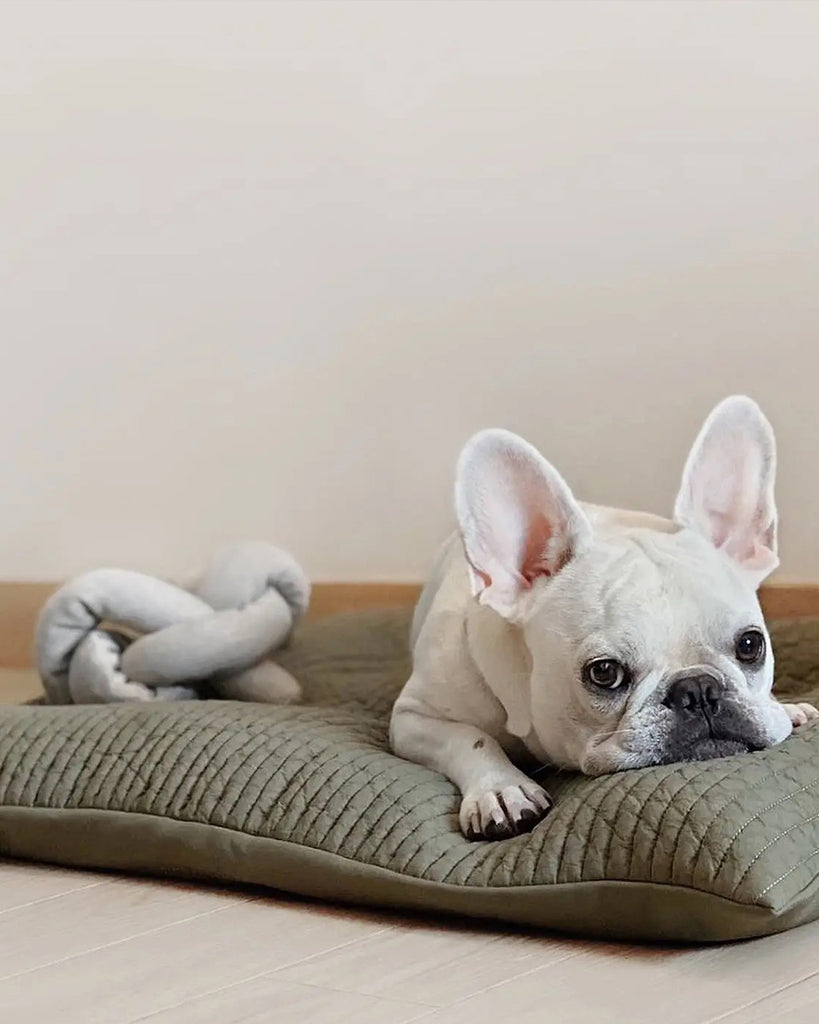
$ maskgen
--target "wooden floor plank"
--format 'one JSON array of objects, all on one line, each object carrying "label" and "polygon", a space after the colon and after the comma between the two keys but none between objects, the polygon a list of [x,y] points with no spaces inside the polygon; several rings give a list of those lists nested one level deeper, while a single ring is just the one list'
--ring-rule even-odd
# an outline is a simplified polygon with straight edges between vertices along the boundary
[{"label": "wooden floor plank", "polygon": [[[514,1020],[516,1024],[552,1019],[564,1024],[593,1024],[614,1019],[636,1024],[814,1024],[819,1018],[819,923],[768,939],[699,949],[670,949],[578,941],[482,926],[364,913],[287,899],[251,898],[240,893],[138,879],[124,879],[0,862],[0,894],[19,903],[0,914],[0,969],[6,977],[0,983],[1,1020],[21,1024],[246,1024],[354,1021],[358,1024],[460,1024]],[[60,889],[76,880],[85,888]]]},{"label": "wooden floor plank", "polygon": [[457,1004],[432,1012],[428,1024],[475,1024],[476,1020],[514,1020],[516,1024],[542,1024],[545,1010],[562,1024],[598,1024],[602,1019],[641,1024],[701,1024],[771,995],[788,983],[806,977],[819,961],[819,922],[782,935],[746,943],[691,950],[668,950],[599,943],[576,955],[475,994]]},{"label": "wooden floor plank", "polygon": [[331,990],[320,987],[285,982],[267,975],[208,994],[148,1016],[138,1018],[139,1024],[272,1024],[337,1024],[345,1020],[355,1024],[404,1024],[427,1016],[428,1008],[415,1004]]},{"label": "wooden floor plank", "polygon": [[[23,1024],[120,1024],[185,1002],[371,934],[380,926],[374,915],[363,915],[316,906],[266,900],[239,903],[174,925],[169,925],[0,981],[1,1019]],[[81,928],[82,913],[63,917],[66,930]]]},{"label": "wooden floor plank", "polygon": [[53,963],[203,914],[240,904],[248,898],[217,890],[167,882],[116,878],[88,888],[82,888],[47,900],[26,905],[0,915],[0,980],[37,969]]},{"label": "wooden floor plank", "polygon": [[817,1024],[819,1020],[819,971],[799,981],[793,983],[757,1001],[724,1015],[710,1019],[706,1024]]},{"label": "wooden floor plank", "polygon": [[391,928],[382,934],[324,955],[320,955],[278,972],[280,979],[324,986],[342,991],[425,1003],[430,1006],[446,1006],[494,984],[505,981],[573,955],[586,946],[578,941],[550,939],[529,934],[500,934],[490,929],[479,930],[472,927],[409,921]]},{"label": "wooden floor plank", "polygon": [[10,861],[0,859],[0,914],[22,907],[54,898],[68,893],[98,885],[107,880],[108,876],[87,872],[65,869],[48,865],[32,865],[27,863]]}]

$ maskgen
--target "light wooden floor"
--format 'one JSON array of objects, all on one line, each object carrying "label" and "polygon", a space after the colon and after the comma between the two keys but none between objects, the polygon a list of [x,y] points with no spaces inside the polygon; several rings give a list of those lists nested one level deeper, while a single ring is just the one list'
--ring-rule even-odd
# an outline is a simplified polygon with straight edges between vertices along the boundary
[{"label": "light wooden floor", "polygon": [[[339,1024],[395,1024],[422,1020],[427,1024],[526,1024],[546,1021],[558,1024],[814,1024],[819,1023],[819,924],[751,943],[699,949],[663,949],[569,940],[461,922],[447,922],[323,906],[271,894],[112,876],[0,861],[0,1023],[5,1024],[243,1024]],[[37,693],[31,673],[0,671],[0,702],[18,702]]]}]

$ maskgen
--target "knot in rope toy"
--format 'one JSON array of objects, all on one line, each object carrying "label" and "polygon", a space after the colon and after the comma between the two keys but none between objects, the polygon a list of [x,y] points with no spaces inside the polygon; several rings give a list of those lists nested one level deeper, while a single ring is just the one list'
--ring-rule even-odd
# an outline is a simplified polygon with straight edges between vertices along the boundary
[{"label": "knot in rope toy", "polygon": [[263,543],[242,543],[219,552],[196,583],[186,588],[141,573],[118,569],[100,569],[83,574],[56,591],[41,609],[35,633],[37,666],[50,704],[68,704],[197,699],[204,684],[216,696],[228,699],[290,704],[302,696],[298,682],[282,668],[264,659],[284,643],[309,604],[310,584],[299,564],[284,551]]}]

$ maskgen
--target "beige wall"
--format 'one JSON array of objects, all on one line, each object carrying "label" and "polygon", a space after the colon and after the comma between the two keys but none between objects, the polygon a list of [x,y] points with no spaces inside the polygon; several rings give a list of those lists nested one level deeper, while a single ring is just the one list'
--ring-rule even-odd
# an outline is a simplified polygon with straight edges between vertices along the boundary
[{"label": "beige wall", "polygon": [[761,400],[779,432],[783,577],[819,578],[817,385],[819,375],[819,4],[813,3],[122,3],[59,2],[0,6],[0,466],[0,578],[50,579],[106,562],[175,573],[196,566],[217,543],[244,536],[269,538],[294,550],[317,579],[419,577],[449,523],[452,466],[461,442],[481,425],[508,425],[538,443],[584,497],[668,510],[688,444],[712,402],[743,389]]}]

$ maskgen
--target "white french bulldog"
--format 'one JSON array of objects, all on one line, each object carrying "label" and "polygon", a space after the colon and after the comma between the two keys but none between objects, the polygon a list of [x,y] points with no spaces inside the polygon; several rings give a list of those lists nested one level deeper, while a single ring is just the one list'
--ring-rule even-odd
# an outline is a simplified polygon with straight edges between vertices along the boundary
[{"label": "white french bulldog", "polygon": [[709,416],[688,458],[672,519],[578,503],[560,474],[529,443],[504,430],[481,431],[465,445],[457,466],[455,496],[460,533],[446,542],[416,609],[412,630],[413,672],[394,706],[389,737],[395,753],[447,775],[461,791],[460,826],[467,837],[497,839],[528,831],[551,808],[550,796],[520,768],[546,764],[594,775],[676,761],[699,760],[770,747],[819,714],[811,705],[784,705],[772,698],[773,657],[756,590],[776,566],[775,437],[759,407],[746,396],[723,401]]}]

